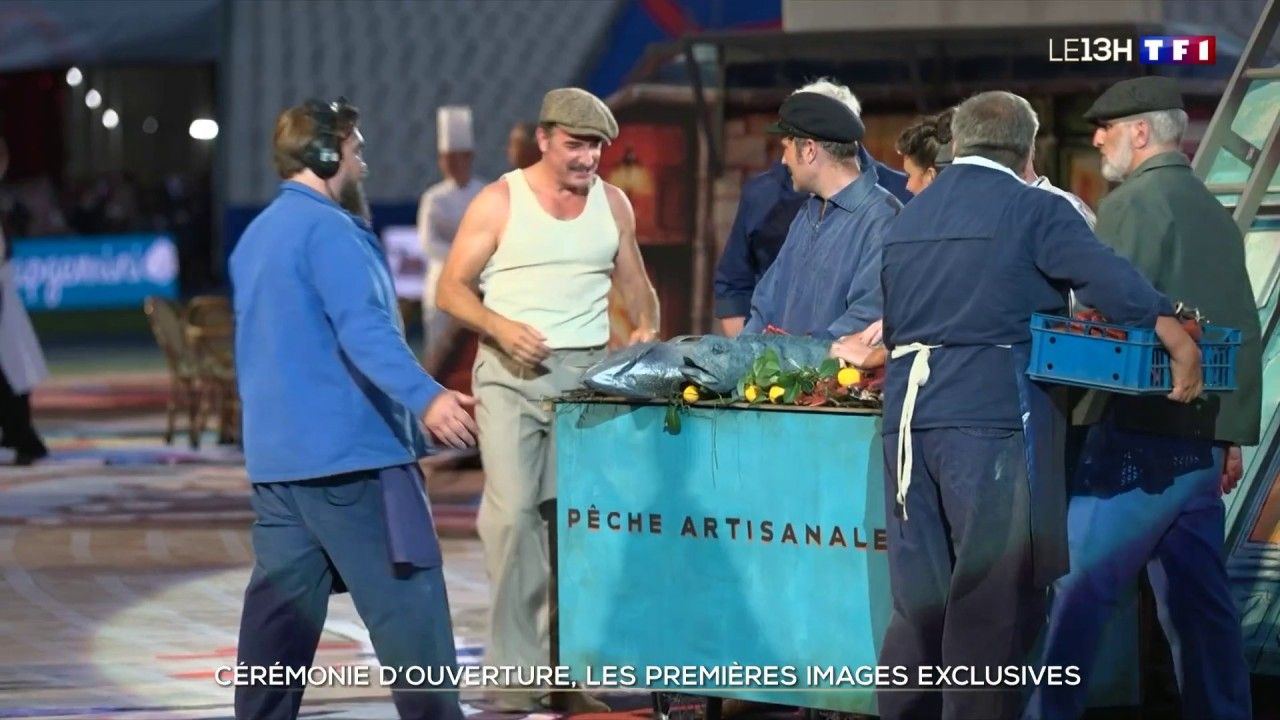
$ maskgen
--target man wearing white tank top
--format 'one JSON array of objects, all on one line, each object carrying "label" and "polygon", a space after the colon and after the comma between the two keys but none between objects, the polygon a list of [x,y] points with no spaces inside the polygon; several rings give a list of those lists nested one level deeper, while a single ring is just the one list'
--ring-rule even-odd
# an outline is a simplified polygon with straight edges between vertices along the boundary
[{"label": "man wearing white tank top", "polygon": [[[536,134],[542,158],[529,168],[513,170],[484,188],[468,207],[443,270],[437,293],[437,306],[483,336],[472,373],[485,485],[478,521],[491,587],[490,633],[486,664],[521,666],[549,663],[549,523],[554,523],[554,477],[550,454],[550,416],[541,401],[579,387],[583,372],[604,356],[609,335],[608,294],[615,284],[635,328],[631,343],[654,340],[658,323],[658,299],[647,276],[636,238],[634,213],[625,193],[596,176],[603,146],[616,139],[619,126],[603,101],[578,88],[561,88],[545,95]],[[494,704],[504,710],[535,710],[552,705],[575,712],[601,711],[604,705],[582,693],[551,694],[533,689],[494,694]]]}]

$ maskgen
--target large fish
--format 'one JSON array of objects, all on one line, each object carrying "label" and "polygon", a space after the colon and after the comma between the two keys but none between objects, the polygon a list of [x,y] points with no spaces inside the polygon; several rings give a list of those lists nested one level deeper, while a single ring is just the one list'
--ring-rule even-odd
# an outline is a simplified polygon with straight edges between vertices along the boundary
[{"label": "large fish", "polygon": [[681,372],[683,357],[674,344],[665,342],[650,342],[637,344],[613,353],[586,371],[582,382],[587,388],[603,394],[636,399],[666,399],[672,397],[680,388],[685,379]]},{"label": "large fish", "polygon": [[766,334],[750,334],[730,338],[714,335],[704,336],[683,350],[685,378],[712,392],[723,394],[733,393],[742,377],[749,373],[757,358],[771,348],[777,354],[781,370],[786,371],[807,368],[818,368],[827,357],[831,346],[830,341],[806,337]]},{"label": "large fish", "polygon": [[587,387],[601,393],[639,399],[666,399],[672,397],[684,383],[694,383],[713,393],[729,395],[735,392],[740,379],[750,371],[755,361],[769,348],[776,352],[783,370],[818,367],[828,355],[831,342],[812,338],[778,335],[742,335],[732,338],[715,335],[682,337],[664,342],[638,344],[612,354],[586,372],[583,382]]}]

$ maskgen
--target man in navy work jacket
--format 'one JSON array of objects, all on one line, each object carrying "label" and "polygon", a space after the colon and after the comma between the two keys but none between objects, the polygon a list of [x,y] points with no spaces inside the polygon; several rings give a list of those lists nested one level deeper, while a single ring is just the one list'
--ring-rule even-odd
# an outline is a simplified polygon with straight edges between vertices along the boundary
[{"label": "man in navy work jacket", "polygon": [[[1044,623],[1046,588],[1066,570],[1064,451],[1065,410],[1045,388],[1027,379],[1031,314],[1065,312],[1068,290],[1118,323],[1155,329],[1174,360],[1173,400],[1186,403],[1198,396],[1202,385],[1199,349],[1173,317],[1173,307],[1133,266],[1100,243],[1067,200],[1024,183],[1018,176],[1030,154],[1039,123],[1027,100],[1006,92],[986,92],[963,102],[953,120],[956,159],[923,193],[905,206],[885,237],[883,253],[884,335],[888,352],[883,422],[886,465],[886,511],[893,611],[878,662],[912,669],[933,666],[972,666],[977,684],[1009,686],[1001,666],[1023,666]],[[881,718],[1017,718],[1022,708],[1021,678],[1013,677],[1013,688],[934,693],[923,691],[881,692],[878,697]]]},{"label": "man in navy work jacket", "polygon": [[782,251],[754,291],[745,333],[761,333],[773,326],[789,334],[832,339],[860,331],[881,316],[881,295],[879,277],[881,243],[885,230],[903,205],[877,183],[877,172],[871,164],[858,160],[864,129],[860,118],[842,101],[821,91],[794,93],[780,106],[779,121],[768,130],[782,137],[783,157],[797,189],[811,194],[791,224]]},{"label": "man in navy work jacket", "polygon": [[[743,186],[737,214],[716,269],[714,282],[715,312],[726,335],[733,336],[741,331],[750,313],[752,294],[763,276],[778,256],[793,220],[800,209],[810,197],[810,193],[796,190],[786,165],[779,160],[764,172],[749,179]],[[874,167],[877,184],[905,203],[913,196],[906,188],[907,175],[876,160],[859,143],[858,160],[862,167]],[[794,92],[820,92],[841,100],[861,119],[861,104],[850,90],[829,80],[818,80]]]},{"label": "man in navy work jacket", "polygon": [[[471,398],[444,389],[422,370],[404,340],[390,273],[368,224],[343,210],[338,200],[361,195],[364,169],[356,110],[342,101],[329,105],[313,102],[284,111],[277,121],[273,144],[274,162],[283,182],[278,197],[248,226],[229,261],[236,318],[236,363],[243,408],[244,446],[256,520],[252,532],[256,563],[245,595],[237,661],[243,665],[305,668],[312,663],[324,623],[330,592],[345,585],[367,627],[382,667],[452,668],[456,659],[439,546],[416,461],[428,448],[418,419],[439,439],[455,448],[473,445],[476,429],[465,409]],[[301,701],[301,687],[238,686],[235,701],[237,718],[295,718]],[[456,692],[403,692],[392,690],[401,717],[436,720],[462,717]]]}]

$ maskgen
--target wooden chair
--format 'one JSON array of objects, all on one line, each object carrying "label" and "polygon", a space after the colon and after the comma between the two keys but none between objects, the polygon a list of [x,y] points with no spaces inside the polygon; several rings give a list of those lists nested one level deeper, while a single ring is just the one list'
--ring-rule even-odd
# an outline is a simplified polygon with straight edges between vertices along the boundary
[{"label": "wooden chair", "polygon": [[196,427],[201,433],[210,414],[217,418],[219,443],[226,444],[238,442],[240,437],[240,405],[237,388],[234,355],[234,317],[229,299],[222,296],[198,296],[189,302],[186,314],[186,337],[196,356],[201,390],[195,421]]},{"label": "wooden chair", "polygon": [[234,317],[229,297],[217,295],[205,295],[193,297],[188,303],[185,314],[185,320],[188,326],[229,328],[233,326]]},{"label": "wooden chair", "polygon": [[196,419],[200,403],[199,374],[198,363],[185,333],[181,307],[166,298],[151,296],[144,301],[144,311],[156,341],[166,358],[170,376],[170,384],[167,408],[165,443],[171,444],[175,433],[177,413],[181,408],[187,412],[190,444],[193,448],[198,446],[198,433]]}]

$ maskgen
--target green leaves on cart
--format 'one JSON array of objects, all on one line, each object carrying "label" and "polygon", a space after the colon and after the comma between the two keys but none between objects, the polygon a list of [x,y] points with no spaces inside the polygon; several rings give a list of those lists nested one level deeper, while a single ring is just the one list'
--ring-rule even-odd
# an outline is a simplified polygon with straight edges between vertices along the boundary
[{"label": "green leaves on cart", "polygon": [[681,427],[681,421],[680,414],[682,409],[680,404],[673,402],[668,405],[665,416],[664,423],[664,429],[671,434],[679,434]]}]

